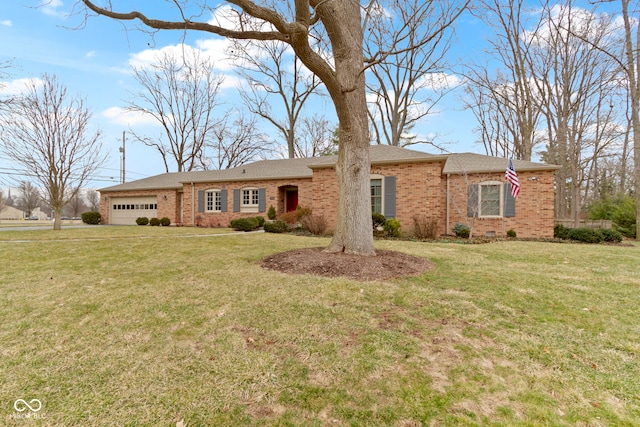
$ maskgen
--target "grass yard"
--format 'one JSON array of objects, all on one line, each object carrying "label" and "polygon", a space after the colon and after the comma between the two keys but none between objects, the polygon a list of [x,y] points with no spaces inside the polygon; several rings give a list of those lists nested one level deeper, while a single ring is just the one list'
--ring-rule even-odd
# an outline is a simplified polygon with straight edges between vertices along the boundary
[{"label": "grass yard", "polygon": [[[20,426],[402,426],[632,426],[640,424],[640,247],[598,246],[513,241],[480,245],[379,241],[376,246],[432,259],[437,268],[422,276],[377,283],[288,275],[261,269],[256,263],[266,255],[291,249],[327,245],[326,239],[270,234],[220,235],[221,230],[166,227],[96,227],[68,230],[0,231],[0,424]],[[25,407],[18,399],[34,405],[42,404],[37,413]]]}]

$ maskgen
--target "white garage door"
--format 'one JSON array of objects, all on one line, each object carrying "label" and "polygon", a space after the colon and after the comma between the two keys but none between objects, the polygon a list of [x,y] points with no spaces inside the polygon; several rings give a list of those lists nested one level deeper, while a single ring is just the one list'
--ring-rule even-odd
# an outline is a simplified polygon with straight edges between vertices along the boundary
[{"label": "white garage door", "polygon": [[120,225],[136,225],[136,219],[140,217],[145,217],[150,218],[157,217],[157,199],[154,195],[153,197],[117,197],[111,198],[111,202],[109,220],[109,224]]}]

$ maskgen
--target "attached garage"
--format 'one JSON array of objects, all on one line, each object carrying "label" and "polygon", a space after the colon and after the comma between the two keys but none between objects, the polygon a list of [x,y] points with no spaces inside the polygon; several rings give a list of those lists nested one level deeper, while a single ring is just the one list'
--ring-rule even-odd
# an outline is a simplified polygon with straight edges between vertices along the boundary
[{"label": "attached garage", "polygon": [[136,225],[136,219],[140,217],[145,217],[150,218],[157,217],[157,196],[147,196],[145,197],[112,197],[110,201],[109,223],[116,225]]}]

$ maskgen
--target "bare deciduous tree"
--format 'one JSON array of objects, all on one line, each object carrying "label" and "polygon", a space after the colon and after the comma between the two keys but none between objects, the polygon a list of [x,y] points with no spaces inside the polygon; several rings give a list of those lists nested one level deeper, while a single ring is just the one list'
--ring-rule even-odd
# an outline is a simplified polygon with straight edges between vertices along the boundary
[{"label": "bare deciduous tree", "polygon": [[68,203],[66,206],[66,211],[68,215],[72,218],[79,218],[84,211],[86,211],[86,206],[84,201],[79,191]]},{"label": "bare deciduous tree", "polygon": [[240,94],[250,112],[258,115],[272,125],[282,137],[286,144],[289,159],[296,157],[296,141],[298,137],[297,129],[300,121],[301,114],[310,97],[318,94],[318,87],[322,82],[313,74],[308,72],[301,62],[295,57],[291,57],[293,53],[288,45],[277,41],[258,42],[253,40],[235,40],[230,53],[237,65],[239,74],[247,81],[248,85],[240,89]]},{"label": "bare deciduous tree", "polygon": [[[367,26],[367,11],[372,10],[356,1],[330,0],[306,0],[274,1],[228,0],[218,4],[233,8],[240,17],[249,17],[270,24],[258,31],[240,26],[232,29],[202,21],[202,16],[210,13],[213,8],[205,1],[166,1],[173,9],[173,15],[164,14],[164,19],[150,19],[146,13],[139,11],[121,12],[117,11],[124,3],[114,6],[118,2],[111,0],[103,8],[88,0],[80,0],[92,11],[97,14],[124,21],[139,20],[144,27],[155,30],[203,31],[234,39],[269,41],[278,41],[288,44],[302,63],[322,81],[333,103],[339,123],[339,146],[337,163],[335,167],[339,189],[337,209],[337,222],[331,242],[326,250],[330,252],[344,252],[365,255],[375,255],[373,242],[370,195],[370,178],[369,133],[365,81],[365,57],[363,49],[364,33]],[[399,46],[402,37],[397,37],[397,43],[390,45],[390,51],[373,53],[368,62],[381,62],[396,51],[412,49],[425,44],[429,40],[416,40],[414,46]],[[317,40],[325,41],[331,52],[330,59],[317,49]],[[149,11],[153,14],[154,8],[150,6]]]},{"label": "bare deciduous tree", "polygon": [[610,141],[602,137],[609,132],[602,132],[612,125],[609,121],[611,106],[610,96],[617,83],[616,79],[617,67],[600,49],[594,49],[595,45],[606,45],[612,40],[608,37],[612,32],[611,18],[606,15],[599,15],[583,9],[576,8],[569,2],[564,5],[547,8],[542,15],[545,31],[541,31],[534,36],[535,52],[532,62],[547,128],[547,146],[545,160],[562,166],[556,176],[556,218],[573,218],[577,225],[582,209],[582,190],[588,168]]},{"label": "bare deciduous tree", "polygon": [[42,80],[32,80],[24,94],[15,98],[9,111],[4,111],[0,120],[2,151],[7,157],[24,168],[44,190],[46,200],[54,211],[54,230],[61,230],[61,214],[64,207],[77,193],[90,176],[104,163],[105,157],[101,152],[100,131],[92,131],[90,121],[91,115],[82,98],[70,96],[64,86],[58,82],[55,76],[44,75]]},{"label": "bare deciduous tree", "polygon": [[302,126],[300,136],[296,141],[296,157],[312,157],[330,155],[336,154],[337,148],[334,138],[334,128],[327,119],[322,116],[315,115],[310,117],[305,117],[302,121]]},{"label": "bare deciduous tree", "polygon": [[422,0],[397,1],[389,1],[386,6],[373,2],[370,7],[368,36],[365,42],[365,53],[371,60],[371,66],[368,70],[370,78],[367,85],[370,96],[370,116],[377,143],[400,146],[422,143],[435,144],[433,140],[428,141],[407,137],[408,132],[421,120],[431,113],[436,105],[451,88],[444,59],[450,46],[453,23],[467,7],[470,1],[458,1],[446,0],[435,2],[426,2]]},{"label": "bare deciduous tree", "polygon": [[[7,71],[11,68],[12,64],[12,61],[2,61],[4,62],[0,62],[0,90],[4,88],[6,84],[1,79],[5,79],[9,76],[9,72]],[[0,98],[0,105],[7,102],[6,98],[5,100],[4,100]]]},{"label": "bare deciduous tree", "polygon": [[87,206],[91,211],[95,212],[99,212],[100,208],[100,195],[98,191],[94,189],[86,189],[85,192],[85,201]]},{"label": "bare deciduous tree", "polygon": [[6,205],[6,200],[3,193],[1,189],[0,190],[0,222],[2,218],[2,211],[5,209]]},{"label": "bare deciduous tree", "polygon": [[34,186],[31,182],[27,181],[21,181],[18,188],[21,195],[18,197],[16,202],[18,207],[25,212],[27,217],[32,217],[32,211],[39,207],[42,201],[42,196],[39,189]]},{"label": "bare deciduous tree", "polygon": [[[630,111],[633,134],[634,160],[634,172],[636,211],[636,227],[640,229],[640,50],[640,23],[638,19],[638,15],[640,11],[637,3],[635,10],[631,10],[629,0],[621,0],[621,10],[623,18],[624,32],[624,52],[623,69],[626,75],[629,91]],[[636,231],[636,240],[640,240],[640,231]]]},{"label": "bare deciduous tree", "polygon": [[248,118],[240,112],[230,112],[225,117],[223,122],[212,131],[209,144],[212,145],[204,151],[209,155],[206,157],[201,157],[200,162],[205,169],[226,169],[239,166],[243,164],[257,159],[261,153],[262,154],[267,151],[270,144],[267,140],[266,136],[259,132],[254,115]]},{"label": "bare deciduous tree", "polygon": [[537,141],[535,136],[541,114],[540,106],[530,62],[531,44],[541,22],[532,21],[534,14],[527,10],[525,0],[485,0],[479,2],[474,11],[496,34],[489,42],[488,57],[498,64],[496,72],[486,63],[476,63],[469,66],[466,75],[468,83],[466,91],[469,96],[465,103],[473,112],[479,124],[478,132],[488,154],[499,156],[530,160]]},{"label": "bare deciduous tree", "polygon": [[207,140],[222,121],[216,114],[218,103],[217,98],[224,77],[214,73],[212,61],[203,58],[193,49],[180,55],[170,52],[161,52],[155,62],[147,66],[132,66],[134,77],[142,87],[141,91],[135,93],[128,105],[128,110],[151,116],[162,128],[162,134],[158,139],[131,132],[136,139],[159,152],[163,160],[167,172],[173,169],[173,162],[178,172],[194,170],[202,166],[198,160],[203,157]]},{"label": "bare deciduous tree", "polygon": [[467,74],[469,84],[467,105],[471,107],[479,121],[482,140],[488,153],[530,160],[537,144],[545,143],[544,160],[561,166],[556,175],[556,217],[565,219],[570,215],[577,221],[592,185],[589,180],[599,175],[598,161],[609,154],[621,136],[613,105],[619,103],[619,80],[615,63],[594,46],[599,45],[613,48],[615,32],[610,17],[577,7],[570,1],[562,5],[551,5],[544,0],[536,8],[527,10],[524,6],[532,4],[521,0],[484,0],[476,11],[497,33],[491,42],[490,57],[499,63],[497,71],[491,70],[487,64],[474,65]]},{"label": "bare deciduous tree", "polygon": [[[620,9],[622,20],[622,35],[621,39],[622,49],[617,49],[615,44],[613,49],[609,46],[603,46],[589,40],[585,40],[580,34],[572,33],[612,58],[619,66],[624,76],[626,83],[628,97],[627,101],[628,127],[626,137],[632,134],[633,142],[633,175],[636,211],[636,224],[640,226],[640,192],[638,188],[640,184],[640,21],[637,17],[640,12],[640,3],[627,0],[620,0]],[[622,168],[622,180],[624,184],[626,169],[626,156],[622,155],[622,162],[625,167]],[[617,0],[601,0],[593,3],[617,3]],[[636,232],[636,239],[640,241],[640,232]],[[627,149],[628,139],[622,148]]]}]

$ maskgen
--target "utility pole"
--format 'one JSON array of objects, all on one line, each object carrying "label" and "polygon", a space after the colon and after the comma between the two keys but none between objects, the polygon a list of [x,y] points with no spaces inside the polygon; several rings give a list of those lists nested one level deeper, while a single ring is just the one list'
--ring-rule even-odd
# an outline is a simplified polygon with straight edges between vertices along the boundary
[{"label": "utility pole", "polygon": [[125,152],[125,135],[126,131],[123,131],[122,140],[122,147],[119,148],[119,150],[122,154],[121,171],[121,183],[124,184],[125,182],[126,176],[125,169],[126,171]]}]

